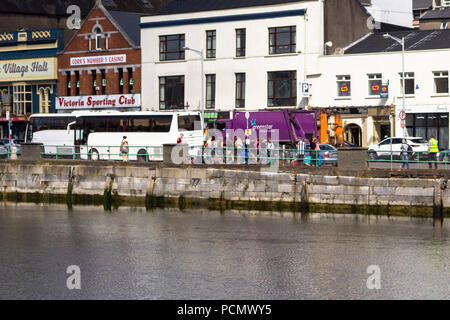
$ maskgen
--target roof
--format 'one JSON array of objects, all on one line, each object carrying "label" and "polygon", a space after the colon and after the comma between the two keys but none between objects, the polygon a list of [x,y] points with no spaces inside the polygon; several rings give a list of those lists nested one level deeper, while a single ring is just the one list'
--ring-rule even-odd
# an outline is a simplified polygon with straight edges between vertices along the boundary
[{"label": "roof", "polygon": [[[450,29],[445,29],[441,30],[423,30],[401,31],[389,33],[391,35],[400,39],[405,36],[405,49],[408,51],[442,49],[450,49]],[[345,50],[345,54],[375,53],[388,52],[394,52],[401,51],[401,45],[392,39],[386,39],[383,37],[384,33],[374,33],[349,47]]]},{"label": "roof", "polygon": [[450,7],[446,7],[448,8],[442,8],[431,10],[430,10],[420,17],[420,20],[425,20],[444,19],[450,19]]},{"label": "roof", "polygon": [[161,8],[157,13],[157,15],[166,15],[184,13],[204,11],[210,11],[219,10],[240,8],[247,7],[262,6],[289,3],[302,2],[307,0],[172,0],[166,5]]},{"label": "roof", "polygon": [[[70,5],[75,5],[79,6],[83,17],[87,16],[91,9],[95,4],[95,0],[13,0],[1,0],[0,12],[7,13],[29,14],[38,15],[63,16],[70,16],[66,11]],[[161,7],[162,3],[169,1],[167,0],[102,0],[102,3],[105,8],[109,10],[147,13],[149,14],[153,13]]]},{"label": "roof", "polygon": [[140,29],[139,25],[140,21],[140,17],[144,14],[140,13],[135,13],[120,11],[113,11],[108,11],[115,21],[119,24],[122,29],[122,31],[126,33],[134,43],[138,46],[140,46]]},{"label": "roof", "polygon": [[428,9],[432,8],[433,0],[413,0],[413,10]]}]

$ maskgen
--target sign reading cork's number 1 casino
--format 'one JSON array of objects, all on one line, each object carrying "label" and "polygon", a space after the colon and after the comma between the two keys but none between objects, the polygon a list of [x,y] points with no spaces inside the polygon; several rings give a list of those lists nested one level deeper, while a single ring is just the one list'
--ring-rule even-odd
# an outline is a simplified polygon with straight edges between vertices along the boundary
[{"label": "sign reading cork's number 1 casino", "polygon": [[70,65],[73,66],[91,65],[98,64],[111,64],[126,63],[126,54],[123,54],[119,55],[98,56],[80,57],[72,57],[70,60]]}]

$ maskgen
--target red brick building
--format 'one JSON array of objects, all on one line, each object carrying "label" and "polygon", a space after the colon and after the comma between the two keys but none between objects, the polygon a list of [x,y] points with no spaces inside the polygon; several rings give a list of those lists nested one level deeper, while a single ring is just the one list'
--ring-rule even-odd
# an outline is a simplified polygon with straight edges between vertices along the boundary
[{"label": "red brick building", "polygon": [[140,31],[139,26],[141,13],[134,13],[108,10],[98,1],[83,23],[80,29],[67,44],[63,52],[58,57],[58,93],[55,104],[58,112],[69,112],[75,110],[108,109],[127,110],[140,110],[141,76],[141,64]]}]

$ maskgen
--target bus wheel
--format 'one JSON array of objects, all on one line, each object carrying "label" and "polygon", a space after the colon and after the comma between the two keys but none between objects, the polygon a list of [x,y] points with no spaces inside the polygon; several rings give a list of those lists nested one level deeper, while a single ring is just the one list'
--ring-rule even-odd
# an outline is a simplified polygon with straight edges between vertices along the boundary
[{"label": "bus wheel", "polygon": [[149,158],[147,154],[146,150],[142,149],[138,151],[137,156],[137,160],[140,162],[147,162]]},{"label": "bus wheel", "polygon": [[92,149],[91,149],[89,153],[89,160],[95,160],[95,161],[100,159],[99,153],[96,148]]}]

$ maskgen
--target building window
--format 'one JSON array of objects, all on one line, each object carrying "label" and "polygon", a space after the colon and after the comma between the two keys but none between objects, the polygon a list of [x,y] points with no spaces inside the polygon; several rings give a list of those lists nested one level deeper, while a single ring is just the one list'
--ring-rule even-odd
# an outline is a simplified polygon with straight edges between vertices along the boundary
[{"label": "building window", "polygon": [[72,72],[68,71],[66,73],[66,96],[71,96],[71,85],[72,87],[71,78],[71,73]]},{"label": "building window", "polygon": [[134,83],[133,74],[133,68],[128,68],[128,73],[129,77],[128,84],[128,91],[129,93],[133,93],[133,87]]},{"label": "building window", "polygon": [[341,97],[346,97],[351,96],[351,76],[349,75],[339,75],[341,76],[337,76],[337,84],[338,96]]},{"label": "building window", "polygon": [[100,70],[101,74],[101,81],[102,81],[101,85],[101,89],[102,95],[105,95],[106,91],[106,83],[107,85],[106,76],[106,70],[104,69],[102,69]]},{"label": "building window", "polygon": [[102,33],[101,29],[97,27],[95,30],[95,36],[96,50],[102,50]]},{"label": "building window", "polygon": [[18,83],[13,85],[13,108],[12,113],[17,116],[21,116],[32,113],[32,89],[31,85],[27,85],[24,83]]},{"label": "building window", "polygon": [[[415,84],[414,73],[405,73],[405,94],[407,95],[411,95],[415,94]],[[400,73],[400,80],[401,84],[400,85],[401,89],[401,93],[402,95],[404,90],[403,85],[403,80],[402,73]]]},{"label": "building window", "polygon": [[215,58],[216,56],[216,31],[214,30],[210,30],[212,31],[206,31],[206,37],[207,41],[206,46],[206,58]]},{"label": "building window", "polygon": [[371,96],[375,96],[380,95],[380,91],[382,86],[382,74],[369,74],[368,77],[368,83],[369,89],[368,87],[369,95]]},{"label": "building window", "polygon": [[160,99],[160,110],[175,109],[180,109],[184,108],[184,76],[169,76],[167,77],[159,77]]},{"label": "building window", "polygon": [[288,27],[283,27],[269,28],[269,54],[294,53],[296,50],[296,26],[290,26]]},{"label": "building window", "polygon": [[77,86],[75,88],[75,95],[78,96],[80,95],[80,71],[75,71],[75,84],[73,85]]},{"label": "building window", "polygon": [[297,102],[296,71],[282,71],[278,72],[268,72],[268,107],[281,106],[296,106]]},{"label": "building window", "polygon": [[185,34],[178,34],[175,35],[160,36],[160,61],[177,60],[181,60],[185,59]]},{"label": "building window", "polygon": [[236,73],[236,108],[245,108],[245,98],[246,74],[244,73]]},{"label": "building window", "polygon": [[246,29],[236,29],[236,57],[244,57],[246,54]]},{"label": "building window", "polygon": [[415,137],[420,137],[424,139],[429,140],[432,135],[439,141],[439,149],[442,150],[448,149],[449,145],[449,113],[432,113],[420,114],[408,113],[406,117],[406,125],[408,136]]},{"label": "building window", "polygon": [[119,80],[118,78],[119,84],[119,94],[123,94],[124,90],[124,85],[123,72],[123,68],[119,68],[118,70],[119,76]]},{"label": "building window", "polygon": [[215,95],[216,79],[216,75],[214,74],[208,74],[210,75],[206,75],[206,108],[210,109],[214,109],[215,107]]},{"label": "building window", "polygon": [[449,76],[448,71],[443,71],[439,72],[434,72],[434,92],[437,94],[448,94],[449,92]]}]

